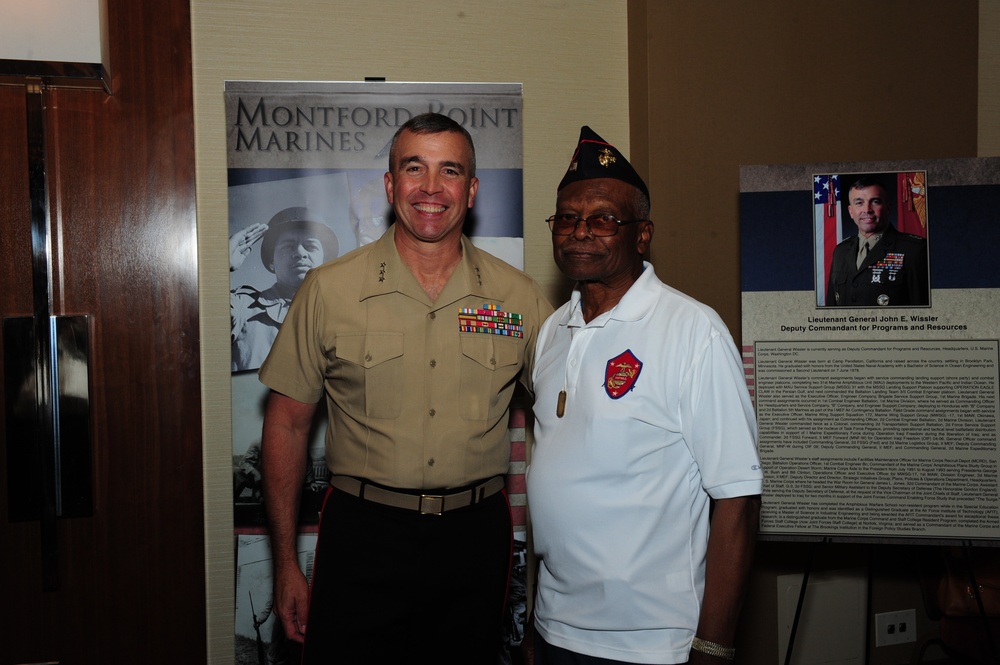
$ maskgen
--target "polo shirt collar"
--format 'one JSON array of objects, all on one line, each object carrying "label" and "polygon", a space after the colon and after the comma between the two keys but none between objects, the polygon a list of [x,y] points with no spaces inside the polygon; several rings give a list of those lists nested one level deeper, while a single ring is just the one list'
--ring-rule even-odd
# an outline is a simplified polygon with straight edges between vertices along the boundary
[{"label": "polo shirt collar", "polygon": [[584,321],[582,311],[580,290],[575,288],[571,295],[570,305],[560,319],[559,325],[574,327],[595,326],[604,326],[608,321],[613,320],[624,322],[636,321],[645,317],[651,310],[659,291],[659,281],[656,277],[653,267],[649,262],[643,261],[643,271],[617,304],[610,310],[597,317],[587,325]]}]

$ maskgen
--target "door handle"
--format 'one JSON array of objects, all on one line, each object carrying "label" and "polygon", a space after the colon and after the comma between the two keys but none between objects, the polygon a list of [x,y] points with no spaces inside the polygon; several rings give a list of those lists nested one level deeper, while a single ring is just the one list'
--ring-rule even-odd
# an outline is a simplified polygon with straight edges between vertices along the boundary
[{"label": "door handle", "polygon": [[46,169],[45,116],[46,87],[40,79],[26,79],[25,92],[32,259],[33,316],[4,318],[3,331],[8,497],[8,520],[40,520],[41,564],[44,591],[58,590],[56,519],[93,514],[92,461],[90,438],[89,359],[90,322],[88,316],[53,316],[53,271],[48,182]]},{"label": "door handle", "polygon": [[[37,325],[35,317],[5,317],[3,323],[5,415],[7,454],[8,517],[11,522],[44,519],[46,515],[56,518],[92,516],[93,512],[92,467],[90,427],[89,356],[90,316],[53,316]],[[35,352],[40,345],[49,355],[39,364]],[[47,337],[48,344],[40,344],[39,334]]]}]

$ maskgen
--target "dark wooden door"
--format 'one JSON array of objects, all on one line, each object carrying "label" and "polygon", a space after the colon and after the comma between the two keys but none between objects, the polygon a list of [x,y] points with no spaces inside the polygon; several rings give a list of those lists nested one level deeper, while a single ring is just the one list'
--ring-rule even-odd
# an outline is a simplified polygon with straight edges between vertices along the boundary
[{"label": "dark wooden door", "polygon": [[[55,539],[56,589],[44,591],[40,522],[8,519],[7,479],[20,470],[7,468],[7,446],[26,445],[0,431],[0,665],[45,662],[103,664],[200,663],[206,659],[201,417],[190,17],[187,0],[107,0],[114,90],[111,95],[99,91],[50,89],[43,92],[47,174],[52,221],[53,315],[90,315],[90,407],[94,515],[56,520]],[[0,84],[0,314],[5,317],[32,315],[33,292],[25,87]]]}]

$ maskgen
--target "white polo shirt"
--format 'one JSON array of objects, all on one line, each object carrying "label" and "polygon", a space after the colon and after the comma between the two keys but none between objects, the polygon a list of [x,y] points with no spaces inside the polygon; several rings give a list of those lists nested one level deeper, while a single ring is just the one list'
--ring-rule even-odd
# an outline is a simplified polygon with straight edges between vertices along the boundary
[{"label": "white polo shirt", "polygon": [[[578,653],[637,663],[685,663],[699,615],[704,587],[710,497],[719,499],[761,494],[763,479],[756,447],[756,423],[739,354],[725,325],[713,310],[661,282],[648,262],[643,273],[614,309],[584,324],[578,292],[546,321],[539,336],[533,373],[535,390],[535,443],[527,476],[527,491],[536,554],[541,558],[535,609],[536,624],[546,642]],[[557,413],[561,390],[567,392],[561,418]]]}]

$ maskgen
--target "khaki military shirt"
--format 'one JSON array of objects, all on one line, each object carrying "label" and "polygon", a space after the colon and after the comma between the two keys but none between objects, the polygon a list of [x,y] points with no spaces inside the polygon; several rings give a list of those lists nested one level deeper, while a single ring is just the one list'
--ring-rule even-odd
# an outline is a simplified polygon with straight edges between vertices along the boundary
[{"label": "khaki military shirt", "polygon": [[394,487],[420,489],[456,487],[506,472],[509,466],[508,407],[517,380],[528,385],[537,331],[552,309],[533,279],[462,238],[463,257],[436,302],[432,302],[397,254],[392,226],[381,239],[311,271],[300,287],[259,376],[269,388],[304,403],[317,403],[325,392],[329,418],[325,442],[327,465],[332,473],[356,476]]}]

